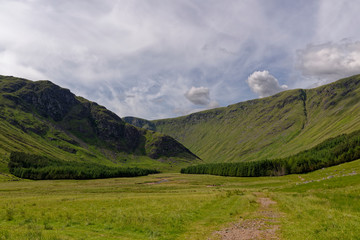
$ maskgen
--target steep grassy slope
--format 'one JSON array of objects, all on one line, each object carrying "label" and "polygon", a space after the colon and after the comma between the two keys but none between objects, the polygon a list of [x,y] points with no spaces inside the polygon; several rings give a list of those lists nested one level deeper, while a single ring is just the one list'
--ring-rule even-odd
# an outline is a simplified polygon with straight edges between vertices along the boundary
[{"label": "steep grassy slope", "polygon": [[1,168],[4,169],[10,152],[19,151],[43,155],[61,160],[90,161],[109,165],[122,164],[141,166],[162,167],[171,165],[169,163],[183,163],[198,159],[190,151],[169,136],[138,128],[124,122],[116,115],[104,107],[72,94],[69,90],[61,88],[48,81],[41,81],[33,82],[28,80],[11,77],[0,76],[0,148]]},{"label": "steep grassy slope", "polygon": [[155,124],[156,131],[170,135],[182,143],[206,162],[232,162],[275,158],[284,157],[311,148],[329,138],[344,133],[349,133],[360,129],[360,75],[336,81],[337,82],[313,89],[300,89],[285,91],[270,97],[243,102],[226,107],[209,110],[177,118],[152,121],[146,125]]},{"label": "steep grassy slope", "polygon": [[274,159],[268,160],[268,159],[253,161],[230,163],[214,163],[195,165],[190,166],[181,170],[181,173],[194,174],[208,174],[226,176],[251,177],[258,176],[276,176],[290,174],[298,174],[305,173],[331,166],[337,165],[346,162],[354,161],[360,159],[360,131],[356,131],[350,134],[343,134],[333,138],[331,138],[312,148],[284,158]]}]

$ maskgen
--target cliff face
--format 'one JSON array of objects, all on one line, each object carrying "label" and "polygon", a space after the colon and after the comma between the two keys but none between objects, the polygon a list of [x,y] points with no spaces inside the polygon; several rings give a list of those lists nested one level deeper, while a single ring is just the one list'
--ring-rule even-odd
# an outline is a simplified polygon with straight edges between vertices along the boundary
[{"label": "cliff face", "polygon": [[[91,146],[97,148],[106,149],[115,153],[124,153],[142,155],[157,159],[163,157],[176,157],[180,156],[185,159],[196,159],[197,157],[171,137],[162,134],[157,136],[156,138],[152,137],[153,132],[145,129],[141,129],[124,122],[119,116],[96,103],[87,100],[76,96],[67,89],[62,88],[48,81],[32,81],[11,77],[0,76],[0,112],[4,113],[2,119],[23,131],[32,127],[34,133],[40,133],[44,136],[47,135],[50,128],[54,128],[66,135],[69,142]],[[32,124],[27,124],[28,120],[15,120],[26,118],[30,113],[32,117]],[[151,147],[151,152],[148,148]]]}]

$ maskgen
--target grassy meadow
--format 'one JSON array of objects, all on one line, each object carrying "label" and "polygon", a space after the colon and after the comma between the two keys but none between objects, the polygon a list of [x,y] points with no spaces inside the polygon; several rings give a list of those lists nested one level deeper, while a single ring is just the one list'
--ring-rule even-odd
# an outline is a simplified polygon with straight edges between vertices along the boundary
[{"label": "grassy meadow", "polygon": [[214,236],[214,232],[242,219],[250,219],[255,216],[258,205],[256,199],[259,192],[277,202],[276,210],[281,212],[279,236],[284,239],[358,239],[360,235],[360,173],[360,160],[306,174],[275,177],[242,178],[201,175],[184,175],[176,173],[160,174],[134,178],[120,178],[89,180],[55,180],[41,181],[19,180],[0,174],[0,239],[207,239]]}]

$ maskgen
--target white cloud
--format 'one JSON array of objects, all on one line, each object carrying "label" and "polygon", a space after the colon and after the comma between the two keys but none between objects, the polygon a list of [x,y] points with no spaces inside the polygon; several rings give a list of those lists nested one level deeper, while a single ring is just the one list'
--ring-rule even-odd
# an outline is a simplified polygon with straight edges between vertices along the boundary
[{"label": "white cloud", "polygon": [[254,93],[258,94],[260,98],[272,95],[276,93],[287,89],[288,88],[285,84],[280,86],[278,80],[267,71],[266,70],[264,71],[256,71],[249,76],[247,80],[247,82],[249,86]]},{"label": "white cloud", "polygon": [[44,74],[39,71],[35,69],[30,65],[23,65],[18,63],[20,62],[16,57],[16,55],[8,51],[0,51],[0,57],[1,75],[5,75],[26,76],[33,79],[47,79],[47,78]]},{"label": "white cloud", "polygon": [[197,105],[207,105],[210,103],[209,88],[203,87],[191,87],[185,94],[185,96],[188,100]]},{"label": "white cloud", "polygon": [[191,103],[196,105],[198,106],[195,108],[189,108],[177,109],[177,111],[183,115],[184,115],[205,110],[220,107],[219,103],[215,100],[211,99],[210,94],[210,89],[206,87],[196,87],[192,86],[184,95]]},{"label": "white cloud", "polygon": [[348,40],[344,40],[338,43],[332,43],[332,42],[316,45],[309,45],[304,49],[298,51],[298,59],[297,66],[304,76],[329,81],[336,80],[340,78],[360,73],[360,41],[353,42]]},{"label": "white cloud", "polygon": [[207,105],[208,109],[215,108],[219,107],[220,106],[218,102],[215,100],[211,100],[213,101],[209,101],[211,102]]},{"label": "white cloud", "polygon": [[342,0],[331,1],[327,0],[320,0],[318,3],[318,10],[316,14],[315,30],[313,39],[308,42],[314,42],[318,43],[325,42],[335,42],[341,39],[345,38],[360,39],[360,31],[353,24],[360,21],[359,9],[360,5],[360,1]]},{"label": "white cloud", "polygon": [[[211,4],[188,0],[166,2],[156,1],[139,3],[132,1],[114,1],[110,0],[83,2],[63,1],[55,3],[43,0],[29,1],[0,1],[0,28],[2,32],[0,39],[0,54],[5,51],[7,56],[13,56],[13,62],[3,55],[0,67],[0,74],[12,75],[36,80],[46,78],[83,96],[106,106],[122,116],[131,115],[147,118],[156,118],[174,116],[174,109],[185,109],[190,111],[197,107],[183,101],[184,94],[190,86],[200,85],[216,86],[218,78],[213,77],[223,72],[223,67],[240,57],[237,53],[243,44],[249,41],[250,34],[244,34],[243,30],[252,28],[255,24],[240,13],[246,13],[248,7],[258,8],[258,3],[251,1],[238,3],[231,0],[226,4],[215,2]],[[230,21],[224,15],[238,16]],[[241,31],[234,31],[238,26]],[[155,91],[153,86],[159,86]]]},{"label": "white cloud", "polygon": [[0,74],[12,75],[36,80],[46,78],[83,96],[104,105],[121,116],[132,115],[151,119],[176,116],[199,109],[198,105],[184,99],[184,94],[193,86],[207,86],[211,91],[211,100],[202,99],[204,108],[220,105],[226,105],[252,98],[256,95],[249,91],[245,81],[239,83],[239,79],[244,79],[256,69],[267,69],[291,86],[305,80],[290,77],[294,72],[295,51],[304,47],[309,42],[335,41],[347,37],[360,38],[360,31],[353,27],[353,23],[360,19],[358,12],[360,2],[340,0],[335,3],[326,0],[308,1],[226,0],[222,1],[180,0],[165,1],[157,0],[148,1],[116,0],[90,1],[0,0]]}]

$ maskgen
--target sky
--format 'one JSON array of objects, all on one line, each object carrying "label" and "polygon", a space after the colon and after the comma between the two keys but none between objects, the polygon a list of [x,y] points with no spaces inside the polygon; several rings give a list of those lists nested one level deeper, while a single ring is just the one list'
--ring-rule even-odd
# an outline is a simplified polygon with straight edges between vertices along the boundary
[{"label": "sky", "polygon": [[37,0],[0,0],[0,75],[8,75],[35,80],[49,80],[79,95],[103,105],[121,117],[134,116],[151,120],[179,116],[202,110],[225,106],[250,99],[265,97],[287,89],[315,87],[341,78],[360,73],[360,13],[360,0],[208,0],[65,0],[59,1]]}]

